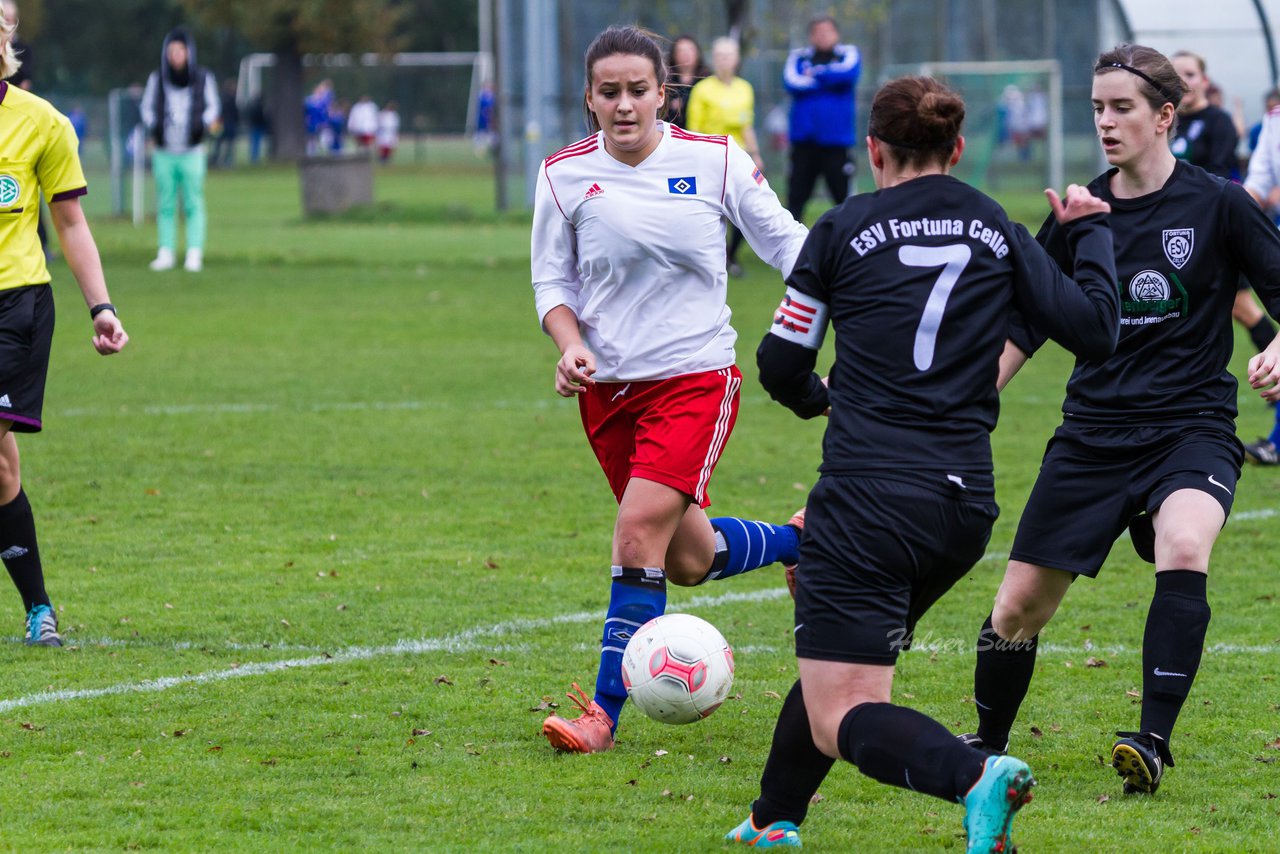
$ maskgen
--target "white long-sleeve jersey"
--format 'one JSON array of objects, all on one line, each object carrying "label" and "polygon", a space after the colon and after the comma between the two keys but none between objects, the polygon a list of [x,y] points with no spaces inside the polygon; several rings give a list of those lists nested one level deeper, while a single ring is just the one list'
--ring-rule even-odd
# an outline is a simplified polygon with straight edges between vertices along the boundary
[{"label": "white long-sleeve jersey", "polygon": [[1280,185],[1280,107],[1271,110],[1263,117],[1261,130],[1256,147],[1249,161],[1248,172],[1244,184],[1245,188],[1263,199],[1264,203],[1272,189]]},{"label": "white long-sleeve jersey", "polygon": [[623,382],[658,379],[732,366],[736,339],[726,298],[725,218],[740,228],[757,255],[787,276],[808,233],[783,206],[749,156],[730,138],[689,132],[670,124],[659,123],[662,138],[655,150],[639,166],[624,165],[605,151],[603,132],[580,141],[544,159],[538,178],[531,243],[533,284],[539,323],[552,308],[563,304],[575,312],[585,344],[597,357],[596,380]]}]

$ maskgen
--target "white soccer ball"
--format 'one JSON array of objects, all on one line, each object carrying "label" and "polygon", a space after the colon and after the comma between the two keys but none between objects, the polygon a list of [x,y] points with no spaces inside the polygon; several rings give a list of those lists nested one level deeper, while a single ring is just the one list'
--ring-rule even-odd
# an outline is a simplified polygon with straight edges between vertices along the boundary
[{"label": "white soccer ball", "polygon": [[657,617],[641,626],[629,641],[622,658],[622,677],[630,698],[641,711],[653,720],[670,724],[687,724],[709,716],[726,698],[732,686],[734,671],[733,653],[721,633],[708,622],[692,615],[676,613]]}]

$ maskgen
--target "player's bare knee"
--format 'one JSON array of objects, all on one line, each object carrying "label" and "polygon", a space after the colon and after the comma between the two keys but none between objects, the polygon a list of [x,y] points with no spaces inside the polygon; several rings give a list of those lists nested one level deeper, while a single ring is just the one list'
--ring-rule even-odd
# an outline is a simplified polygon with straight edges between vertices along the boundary
[{"label": "player's bare knee", "polygon": [[1002,587],[997,596],[992,612],[992,626],[999,638],[1006,641],[1020,641],[1036,636],[1052,615],[1053,609],[1046,610],[1043,605],[1031,597],[1021,595]]},{"label": "player's bare knee", "polygon": [[1181,529],[1161,532],[1156,549],[1157,559],[1163,568],[1206,570],[1213,540],[1194,530]]}]

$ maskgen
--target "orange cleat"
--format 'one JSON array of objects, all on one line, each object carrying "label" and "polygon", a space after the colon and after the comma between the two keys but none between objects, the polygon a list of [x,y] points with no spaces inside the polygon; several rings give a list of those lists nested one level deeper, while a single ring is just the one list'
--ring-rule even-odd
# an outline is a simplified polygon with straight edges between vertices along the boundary
[{"label": "orange cleat", "polygon": [[588,699],[577,683],[572,683],[573,691],[566,694],[582,712],[581,717],[571,720],[553,714],[544,721],[543,732],[553,747],[561,751],[588,754],[606,751],[614,748],[614,739],[612,734],[613,722],[609,716],[597,703]]},{"label": "orange cleat", "polygon": [[[796,571],[799,564],[792,564],[788,565],[784,565],[785,578],[789,592],[794,601],[796,588]],[[805,521],[805,512],[806,508],[802,507],[790,519],[787,524],[792,526],[802,533]]]}]

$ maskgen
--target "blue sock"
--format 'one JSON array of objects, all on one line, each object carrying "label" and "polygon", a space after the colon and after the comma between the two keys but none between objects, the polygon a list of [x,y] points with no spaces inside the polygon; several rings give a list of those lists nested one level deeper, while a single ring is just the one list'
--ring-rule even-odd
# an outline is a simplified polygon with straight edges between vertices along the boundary
[{"label": "blue sock", "polygon": [[1269,441],[1273,444],[1274,447],[1280,448],[1280,405],[1275,408],[1275,421],[1272,432],[1269,437]]},{"label": "blue sock", "polygon": [[777,562],[788,564],[798,564],[799,534],[795,527],[729,517],[718,517],[710,520],[716,535],[716,555],[707,579],[724,579]]},{"label": "blue sock", "polygon": [[627,698],[627,693],[622,681],[621,666],[622,658],[627,642],[639,627],[650,620],[664,613],[666,601],[666,579],[661,569],[614,566],[610,602],[604,625],[594,701],[602,707],[612,720],[616,731],[620,713]]}]

